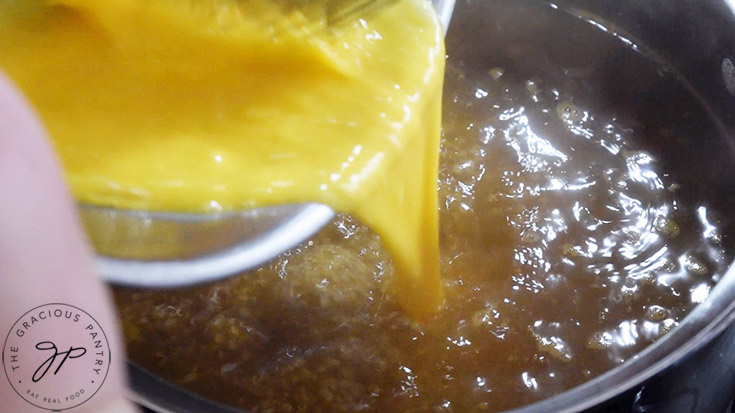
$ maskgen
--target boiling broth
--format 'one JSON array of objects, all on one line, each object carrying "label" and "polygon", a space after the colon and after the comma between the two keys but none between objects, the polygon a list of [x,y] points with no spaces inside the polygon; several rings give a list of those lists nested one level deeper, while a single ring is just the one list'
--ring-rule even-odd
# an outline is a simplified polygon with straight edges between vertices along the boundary
[{"label": "boiling broth", "polygon": [[[183,291],[161,292],[121,289],[116,294],[125,329],[130,357],[156,374],[197,393],[225,403],[257,411],[497,411],[517,407],[557,394],[619,365],[675,327],[697,303],[704,301],[729,262],[717,214],[693,192],[689,178],[677,173],[675,141],[716,130],[706,111],[672,72],[642,53],[637,45],[564,13],[534,2],[498,2],[490,36],[477,44],[461,45],[448,38],[449,57],[443,105],[444,117],[439,181],[441,262],[445,301],[442,312],[421,324],[403,314],[390,292],[394,266],[377,235],[349,216],[340,216],[317,237],[255,272],[212,285]],[[661,101],[646,102],[654,90]]]}]

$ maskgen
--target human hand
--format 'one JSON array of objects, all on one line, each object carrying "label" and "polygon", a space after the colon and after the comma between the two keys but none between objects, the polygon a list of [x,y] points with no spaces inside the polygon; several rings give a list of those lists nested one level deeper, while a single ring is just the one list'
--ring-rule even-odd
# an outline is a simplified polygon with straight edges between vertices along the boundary
[{"label": "human hand", "polygon": [[[0,74],[0,337],[4,338],[21,315],[36,307],[50,303],[66,303],[82,309],[94,318],[105,333],[109,343],[111,358],[107,376],[98,392],[86,402],[67,411],[74,412],[106,412],[125,413],[137,410],[124,396],[126,386],[124,366],[124,351],[110,294],[95,272],[91,252],[76,215],[74,205],[64,182],[60,167],[48,142],[45,131],[26,102],[4,77]],[[22,390],[15,392],[9,380],[0,379],[0,413],[43,412],[21,397]],[[59,373],[74,371],[74,362],[82,362],[69,358]],[[9,353],[5,351],[3,358],[7,370]],[[62,341],[78,339],[74,337],[60,337]],[[61,334],[76,334],[70,328]],[[56,389],[50,388],[48,394],[55,394]]]}]

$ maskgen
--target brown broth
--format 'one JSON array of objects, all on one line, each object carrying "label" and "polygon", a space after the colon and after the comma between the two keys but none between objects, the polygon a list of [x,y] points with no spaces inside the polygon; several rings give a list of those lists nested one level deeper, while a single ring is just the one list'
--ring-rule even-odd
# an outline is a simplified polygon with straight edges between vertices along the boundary
[{"label": "brown broth", "polygon": [[[706,206],[682,196],[675,176],[668,175],[664,154],[647,147],[643,138],[651,133],[632,115],[608,110],[587,86],[595,72],[572,66],[549,72],[530,66],[520,70],[501,58],[478,69],[450,56],[445,88],[443,136],[439,182],[442,264],[446,301],[442,312],[424,323],[414,322],[402,313],[388,291],[393,275],[391,260],[375,234],[348,216],[341,216],[312,240],[257,271],[209,286],[173,292],[119,289],[116,293],[131,359],[176,384],[218,401],[257,411],[495,411],[513,408],[557,394],[617,366],[672,329],[698,303],[704,300],[728,262],[717,223]],[[632,48],[614,40],[620,56],[638,56]],[[652,77],[668,77],[650,62],[645,64]],[[590,39],[601,35],[591,26],[585,26]],[[569,18],[556,14],[557,25]],[[695,106],[681,110],[702,111]]]}]

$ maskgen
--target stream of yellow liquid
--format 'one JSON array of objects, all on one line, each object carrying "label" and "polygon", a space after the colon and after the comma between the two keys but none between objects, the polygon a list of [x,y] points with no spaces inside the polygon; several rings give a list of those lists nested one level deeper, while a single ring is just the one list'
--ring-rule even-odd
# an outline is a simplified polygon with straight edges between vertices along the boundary
[{"label": "stream of yellow liquid", "polygon": [[444,55],[443,33],[428,0],[399,0],[355,19],[329,23],[329,0],[306,2],[307,6],[295,9],[293,0],[6,0],[0,7],[0,67],[15,81],[38,111],[61,158],[74,196],[83,203],[129,209],[189,212],[231,210],[286,203],[319,202],[355,216],[376,231],[392,255],[397,275],[396,294],[402,306],[417,318],[435,312],[442,304],[438,253],[437,178]]}]

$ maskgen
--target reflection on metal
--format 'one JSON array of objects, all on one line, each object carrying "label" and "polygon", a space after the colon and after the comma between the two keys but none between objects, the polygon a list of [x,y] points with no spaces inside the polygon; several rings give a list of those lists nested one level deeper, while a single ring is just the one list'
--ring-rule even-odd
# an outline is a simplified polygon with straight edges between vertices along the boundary
[{"label": "reflection on metal", "polygon": [[722,63],[722,71],[723,81],[727,90],[731,95],[735,96],[735,66],[729,58],[725,58]]}]

